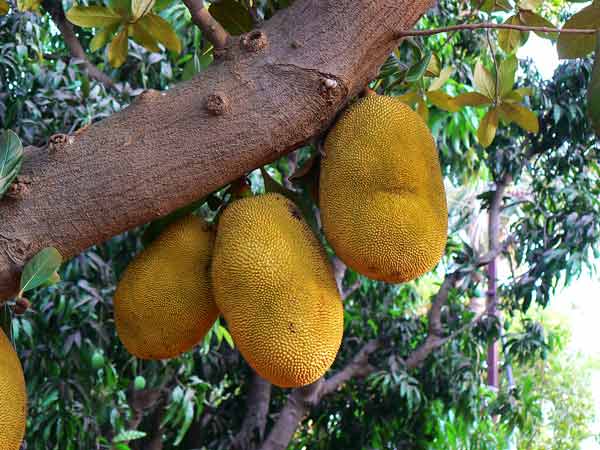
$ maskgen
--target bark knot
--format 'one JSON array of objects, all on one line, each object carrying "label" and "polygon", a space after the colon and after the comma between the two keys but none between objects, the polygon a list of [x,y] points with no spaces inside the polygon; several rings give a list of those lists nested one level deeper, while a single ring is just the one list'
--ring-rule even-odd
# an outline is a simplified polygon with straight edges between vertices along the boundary
[{"label": "bark knot", "polygon": [[224,95],[226,94],[218,92],[220,93],[216,93],[208,95],[205,101],[205,107],[210,114],[217,116],[222,115],[229,111],[230,107],[229,99]]},{"label": "bark knot", "polygon": [[263,49],[267,47],[268,41],[266,33],[260,30],[256,30],[244,35],[240,39],[240,41],[242,48],[249,52],[258,52]]},{"label": "bark knot", "polygon": [[320,82],[319,91],[321,96],[326,99],[329,104],[335,103],[337,99],[345,95],[345,90],[340,81],[332,77],[328,76],[323,76],[320,78]]},{"label": "bark knot", "polygon": [[73,143],[74,139],[73,137],[66,134],[55,134],[50,137],[48,143],[48,153],[52,154],[56,153],[62,150],[67,146]]},{"label": "bark knot", "polygon": [[29,244],[22,240],[17,238],[14,238],[0,234],[0,251],[7,255],[8,259],[15,264],[20,266],[24,265],[26,261],[32,247],[31,242]]}]

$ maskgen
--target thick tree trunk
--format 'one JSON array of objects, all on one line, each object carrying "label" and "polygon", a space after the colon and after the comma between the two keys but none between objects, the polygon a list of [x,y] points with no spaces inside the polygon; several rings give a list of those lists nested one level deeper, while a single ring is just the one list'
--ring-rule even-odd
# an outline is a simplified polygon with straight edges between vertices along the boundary
[{"label": "thick tree trunk", "polygon": [[22,197],[0,199],[0,300],[16,293],[18,275],[24,263],[41,248],[54,245],[67,258],[114,235],[157,218],[198,199],[246,173],[298,147],[327,128],[339,110],[372,79],[396,43],[397,33],[410,27],[433,4],[434,0],[296,0],[292,6],[278,14],[257,31],[230,41],[218,62],[201,75],[166,92],[145,92],[130,107],[70,137],[56,137],[46,149],[28,148],[18,191]]}]

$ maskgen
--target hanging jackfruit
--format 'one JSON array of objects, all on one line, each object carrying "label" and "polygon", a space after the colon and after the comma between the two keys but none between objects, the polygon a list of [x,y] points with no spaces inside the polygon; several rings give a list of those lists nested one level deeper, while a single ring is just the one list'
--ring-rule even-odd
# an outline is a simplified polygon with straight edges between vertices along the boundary
[{"label": "hanging jackfruit", "polygon": [[364,98],[348,109],[327,136],[324,147],[325,153],[321,167],[319,194],[322,221],[325,235],[340,259],[351,268],[371,278],[393,283],[411,280],[429,271],[438,263],[444,252],[447,237],[448,215],[444,185],[434,140],[426,125],[419,115],[397,98],[374,95]]},{"label": "hanging jackfruit", "polygon": [[27,398],[25,382],[22,367],[18,357],[9,340],[0,328],[0,448],[3,450],[19,450],[24,436],[26,424],[27,404]]},{"label": "hanging jackfruit", "polygon": [[264,378],[279,387],[296,387],[312,383],[322,376],[333,363],[341,342],[343,330],[343,309],[333,273],[325,252],[294,204],[284,196],[277,194],[268,194],[236,200],[225,209],[219,221],[212,266],[212,278],[216,303],[224,316],[236,346],[253,369]]},{"label": "hanging jackfruit", "polygon": [[210,282],[210,262],[214,240],[213,234],[206,223],[200,218],[190,215],[170,225],[142,252],[130,263],[118,285],[114,298],[115,322],[118,336],[129,352],[142,359],[166,359],[175,357],[189,350],[201,340],[214,323],[219,314],[213,298]]}]

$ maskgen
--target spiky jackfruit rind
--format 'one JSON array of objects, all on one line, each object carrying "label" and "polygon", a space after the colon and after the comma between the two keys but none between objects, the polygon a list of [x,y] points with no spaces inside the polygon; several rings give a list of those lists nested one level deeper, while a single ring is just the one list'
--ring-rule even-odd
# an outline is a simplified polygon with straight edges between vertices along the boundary
[{"label": "spiky jackfruit rind", "polygon": [[333,273],[325,252],[293,202],[279,194],[267,194],[260,196],[236,200],[225,209],[219,221],[212,267],[212,278],[216,302],[226,321],[236,346],[253,369],[265,379],[280,387],[296,387],[312,383],[322,376],[332,364],[340,347],[343,331],[343,309]]},{"label": "spiky jackfruit rind", "polygon": [[11,343],[2,330],[0,330],[0,449],[7,450],[19,450],[25,433],[27,410],[27,397],[25,381],[22,367],[18,357]]},{"label": "spiky jackfruit rind", "polygon": [[343,262],[356,271],[373,279],[394,283],[409,281],[429,271],[438,263],[444,252],[447,236],[448,216],[445,191],[437,152],[433,138],[427,126],[418,114],[397,98],[371,95],[360,100],[346,111],[327,136],[324,147],[325,154],[321,166],[319,200],[324,231],[328,241]]},{"label": "spiky jackfruit rind", "polygon": [[129,264],[118,285],[114,298],[115,322],[119,338],[129,352],[139,358],[155,360],[173,358],[189,350],[202,339],[214,323],[219,313],[213,298],[210,280],[210,263],[215,235],[201,218],[190,215],[170,225],[143,251]]}]

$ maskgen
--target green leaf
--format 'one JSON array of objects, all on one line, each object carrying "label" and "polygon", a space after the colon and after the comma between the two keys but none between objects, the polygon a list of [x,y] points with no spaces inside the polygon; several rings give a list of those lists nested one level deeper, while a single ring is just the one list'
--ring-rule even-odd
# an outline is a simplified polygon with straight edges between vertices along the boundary
[{"label": "green leaf", "polygon": [[417,90],[413,91],[409,91],[399,96],[397,96],[398,99],[404,103],[412,107],[413,107],[421,96],[421,92]]},{"label": "green leaf", "polygon": [[[529,35],[528,32],[523,32],[519,30],[509,29],[501,29],[498,34],[498,44],[503,51],[507,53],[512,53],[520,47],[526,42]],[[517,16],[512,16],[504,22],[505,24],[518,25],[523,25],[519,17]]]},{"label": "green leaf", "polygon": [[125,20],[122,21],[129,21],[129,17],[131,10],[131,0],[108,0],[108,4],[109,8],[115,11]]},{"label": "green leaf", "polygon": [[452,75],[455,69],[451,67],[446,67],[439,72],[439,76],[433,80],[428,89],[428,90],[433,91],[439,90],[449,79]]},{"label": "green leaf", "polygon": [[177,446],[180,444],[188,430],[191,425],[194,415],[194,403],[190,400],[186,398],[185,409],[185,417],[183,422],[180,426],[175,442],[172,445]]},{"label": "green leaf", "polygon": [[484,67],[480,60],[476,64],[474,75],[474,83],[475,87],[478,92],[492,100],[496,99],[496,93],[495,80],[491,73]]},{"label": "green leaf", "polygon": [[0,16],[5,15],[9,12],[10,7],[7,1],[8,0],[0,0]]},{"label": "green leaf", "polygon": [[521,105],[513,103],[502,103],[500,106],[500,111],[504,120],[515,123],[528,132],[537,133],[539,132],[539,122],[537,117],[533,111]]},{"label": "green leaf", "polygon": [[600,134],[600,44],[600,39],[597,39],[596,52],[595,51],[594,62],[591,77],[588,87],[587,96],[588,108],[588,114],[591,120],[594,129],[599,136]]},{"label": "green leaf", "polygon": [[454,98],[455,103],[461,107],[468,106],[480,106],[492,104],[493,100],[486,96],[476,92],[468,92],[466,93],[462,93]]},{"label": "green leaf", "polygon": [[441,73],[440,68],[440,61],[438,56],[434,53],[431,58],[425,73],[426,76],[433,77],[439,77]]},{"label": "green leaf", "polygon": [[117,23],[102,29],[97,32],[90,42],[90,51],[94,52],[100,49],[105,46],[110,39],[114,33],[119,27],[120,23]]},{"label": "green leaf", "polygon": [[81,27],[95,27],[102,28],[123,22],[124,18],[114,11],[103,6],[84,6],[74,5],[66,14],[66,18],[72,23]]},{"label": "green leaf", "polygon": [[47,247],[42,250],[33,257],[25,266],[22,273],[20,283],[20,291],[19,296],[28,291],[40,286],[49,280],[59,268],[62,263],[62,257],[58,250],[53,247]]},{"label": "green leaf", "polygon": [[429,117],[429,109],[426,103],[422,97],[417,98],[417,105],[416,112],[421,116],[425,123],[428,123]]},{"label": "green leaf", "polygon": [[415,82],[421,79],[426,71],[432,57],[432,53],[428,50],[427,50],[419,61],[410,67],[407,72],[405,78],[405,82]]},{"label": "green leaf", "polygon": [[441,90],[436,90],[434,91],[427,91],[426,95],[431,103],[443,110],[450,112],[458,112],[460,109],[460,105],[455,102],[455,99],[443,91]]},{"label": "green leaf", "polygon": [[209,8],[209,11],[214,18],[232,35],[239,35],[251,31],[254,27],[252,16],[246,7],[240,3],[234,0],[223,0],[216,3],[212,3]]},{"label": "green leaf", "polygon": [[181,54],[182,44],[170,23],[161,17],[153,13],[150,13],[146,15],[139,21],[153,38],[164,45],[167,49]]},{"label": "green leaf", "polygon": [[142,23],[137,22],[129,25],[128,27],[128,31],[133,40],[148,50],[152,52],[159,52],[158,42],[147,30]]},{"label": "green leaf", "polygon": [[219,325],[222,335],[222,336],[228,344],[232,350],[233,349],[235,348],[235,345],[233,340],[229,332],[226,328],[221,325]]},{"label": "green leaf", "polygon": [[[541,16],[531,11],[526,10],[522,10],[519,14],[522,23],[526,25],[532,26],[543,27],[556,28],[554,24],[548,20]],[[539,37],[546,39],[556,40],[558,37],[558,33],[542,32],[538,31],[534,31]]]},{"label": "green leaf", "polygon": [[485,115],[482,119],[479,126],[477,133],[478,140],[480,144],[484,147],[488,147],[493,141],[495,137],[498,125],[499,112],[497,108],[491,108]]},{"label": "green leaf", "polygon": [[109,62],[113,67],[117,68],[121,66],[126,61],[128,53],[128,31],[126,26],[113,38],[108,48],[108,58]]},{"label": "green leaf", "polygon": [[[585,34],[560,33],[558,39],[557,48],[560,59],[571,59],[585,56],[594,50],[596,41],[596,37],[593,33],[589,35]],[[581,10],[575,14],[564,24],[563,28],[592,29],[600,28],[600,7],[595,3]]]},{"label": "green leaf", "polygon": [[151,11],[154,5],[155,0],[131,0],[131,20],[135,22],[145,15]]},{"label": "green leaf", "polygon": [[123,431],[118,434],[113,438],[112,443],[114,444],[119,443],[123,443],[143,438],[148,434],[142,431],[132,430],[126,430],[128,431]]},{"label": "green leaf", "polygon": [[515,55],[511,55],[499,64],[499,82],[500,92],[499,94],[502,99],[506,95],[511,92],[514,85],[516,73],[518,66],[518,60]]},{"label": "green leaf", "polygon": [[17,9],[20,11],[25,12],[29,11],[30,12],[34,12],[38,13],[40,12],[41,0],[17,0]]},{"label": "green leaf", "polygon": [[23,149],[22,144],[18,136],[12,130],[5,130],[0,136],[0,199],[2,198],[20,171],[21,169],[23,158]]}]

